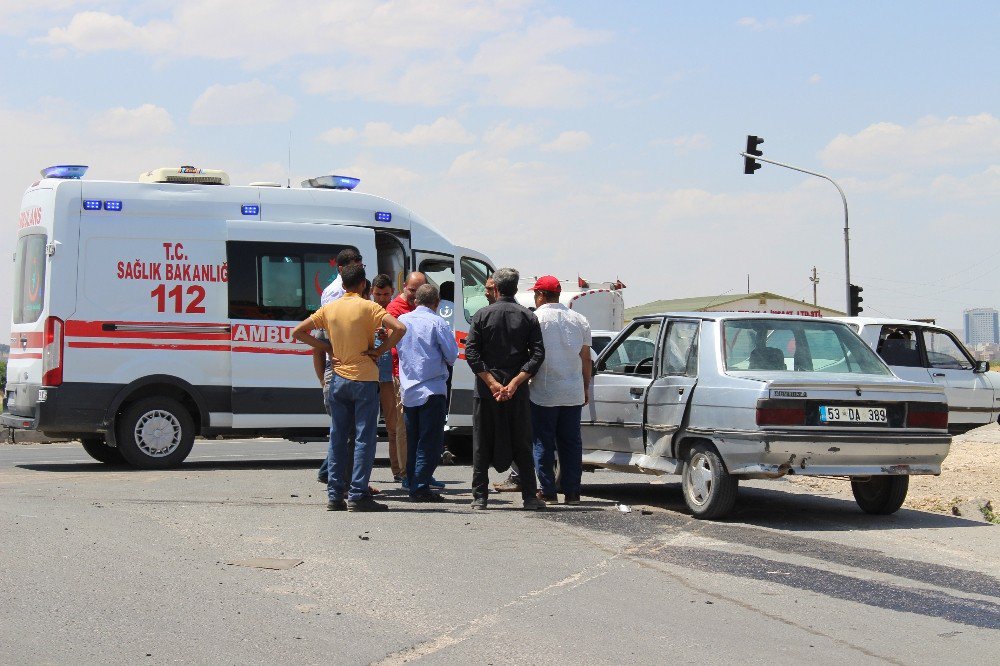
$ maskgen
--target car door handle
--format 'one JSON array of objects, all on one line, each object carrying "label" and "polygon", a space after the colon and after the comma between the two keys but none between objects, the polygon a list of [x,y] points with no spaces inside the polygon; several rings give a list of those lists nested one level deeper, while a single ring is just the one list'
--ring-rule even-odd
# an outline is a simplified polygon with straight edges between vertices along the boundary
[{"label": "car door handle", "polygon": [[944,377],[946,376],[945,373],[933,373],[933,376],[936,377]]},{"label": "car door handle", "polygon": [[684,387],[678,387],[678,393],[679,395],[683,395],[685,390]]},{"label": "car door handle", "polygon": [[641,398],[645,390],[641,388],[630,388],[630,394],[635,398]]}]

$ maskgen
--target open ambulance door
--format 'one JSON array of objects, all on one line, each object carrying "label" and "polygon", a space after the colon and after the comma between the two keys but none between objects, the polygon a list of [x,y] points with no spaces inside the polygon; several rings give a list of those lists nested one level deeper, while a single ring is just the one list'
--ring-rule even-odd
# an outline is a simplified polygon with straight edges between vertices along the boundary
[{"label": "open ambulance door", "polygon": [[374,230],[352,226],[240,220],[228,222],[227,254],[229,277],[229,314],[231,326],[232,388],[232,428],[244,429],[328,428],[330,422],[323,405],[321,386],[313,367],[311,348],[294,340],[291,333],[295,326],[319,308],[321,292],[337,275],[335,259],[340,250],[353,246],[362,256],[370,278],[375,276],[377,262]]},{"label": "open ambulance door", "polygon": [[485,283],[495,270],[490,260],[483,254],[470,249],[455,246],[455,262],[456,288],[455,292],[453,326],[459,348],[459,357],[453,372],[451,397],[448,427],[472,430],[473,397],[475,388],[475,378],[465,359],[465,342],[469,329],[471,320],[475,313],[487,305]]}]

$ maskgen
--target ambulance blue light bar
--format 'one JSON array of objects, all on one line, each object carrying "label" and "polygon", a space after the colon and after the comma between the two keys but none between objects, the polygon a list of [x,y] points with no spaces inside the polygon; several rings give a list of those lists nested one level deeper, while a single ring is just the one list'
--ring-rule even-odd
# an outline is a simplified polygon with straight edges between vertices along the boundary
[{"label": "ambulance blue light bar", "polygon": [[117,212],[122,210],[122,201],[114,200],[105,200],[104,203],[104,210],[109,211],[113,211]]},{"label": "ambulance blue light bar", "polygon": [[241,206],[241,211],[243,215],[250,216],[254,216],[260,214],[260,206],[253,204],[245,204]]},{"label": "ambulance blue light bar", "polygon": [[327,175],[308,179],[302,182],[302,187],[312,188],[346,190],[353,190],[360,182],[360,178],[332,175]]},{"label": "ambulance blue light bar", "polygon": [[82,178],[89,166],[81,165],[54,165],[41,170],[41,174],[44,178],[65,179],[78,179]]},{"label": "ambulance blue light bar", "polygon": [[83,206],[84,210],[102,210],[102,200],[83,200]]},{"label": "ambulance blue light bar", "polygon": [[376,221],[381,222],[390,222],[392,218],[391,212],[376,212],[375,217]]}]

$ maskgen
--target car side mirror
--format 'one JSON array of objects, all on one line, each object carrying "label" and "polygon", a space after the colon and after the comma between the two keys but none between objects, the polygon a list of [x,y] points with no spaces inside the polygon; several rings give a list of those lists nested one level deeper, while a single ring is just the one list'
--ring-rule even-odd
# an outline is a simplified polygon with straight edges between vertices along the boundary
[{"label": "car side mirror", "polygon": [[974,368],[974,373],[984,373],[990,370],[990,361],[977,361]]}]

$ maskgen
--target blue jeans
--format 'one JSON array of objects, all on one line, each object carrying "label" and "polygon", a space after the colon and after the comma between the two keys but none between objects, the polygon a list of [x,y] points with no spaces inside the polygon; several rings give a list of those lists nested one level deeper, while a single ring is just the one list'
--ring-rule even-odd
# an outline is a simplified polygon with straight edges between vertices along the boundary
[{"label": "blue jeans", "polygon": [[[328,493],[330,501],[339,501],[345,497],[345,474],[351,461],[350,484],[346,495],[350,501],[369,497],[369,482],[376,452],[377,424],[379,405],[378,382],[364,382],[345,379],[334,373],[330,383],[329,395],[327,403],[331,416],[330,443],[328,453],[329,466]],[[349,442],[353,433],[355,440],[353,462],[351,458]]]},{"label": "blue jeans", "polygon": [[567,495],[579,495],[580,491],[582,472],[581,405],[549,407],[540,406],[531,402],[531,416],[533,432],[533,450],[535,465],[541,492],[546,495],[556,495],[556,479],[553,471],[556,453],[558,453],[561,475],[560,483],[562,492]]},{"label": "blue jeans", "polygon": [[425,494],[431,491],[429,484],[432,476],[441,459],[444,443],[444,428],[448,405],[446,395],[431,395],[425,404],[415,407],[404,407],[404,415],[408,445],[406,467],[410,495]]}]

